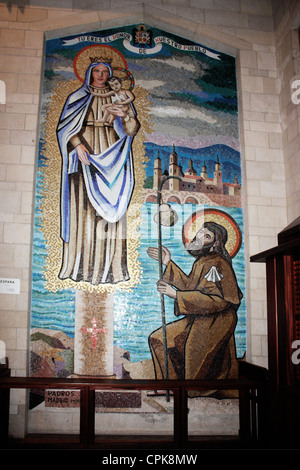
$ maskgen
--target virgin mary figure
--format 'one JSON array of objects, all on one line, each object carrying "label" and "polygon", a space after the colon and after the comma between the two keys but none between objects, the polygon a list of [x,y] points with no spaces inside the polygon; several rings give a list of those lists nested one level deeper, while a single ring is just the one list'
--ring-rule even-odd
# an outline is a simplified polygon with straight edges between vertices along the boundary
[{"label": "virgin mary figure", "polygon": [[105,283],[117,283],[128,280],[126,244],[126,213],[134,186],[134,175],[131,145],[133,138],[139,129],[139,125],[133,105],[126,113],[120,106],[112,111],[116,117],[112,122],[103,122],[103,105],[111,103],[111,91],[106,81],[114,74],[110,58],[90,58],[91,62],[86,71],[83,85],[76,91],[69,95],[63,108],[57,127],[57,137],[62,158],[61,197],[61,237],[63,241],[62,264],[59,275],[60,280],[69,278],[75,281],[85,281],[94,285]]}]

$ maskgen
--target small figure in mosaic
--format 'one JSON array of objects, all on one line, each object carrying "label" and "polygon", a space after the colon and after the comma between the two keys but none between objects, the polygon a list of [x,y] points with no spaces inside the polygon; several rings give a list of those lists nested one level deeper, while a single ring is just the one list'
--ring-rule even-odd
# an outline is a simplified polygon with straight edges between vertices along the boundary
[{"label": "small figure in mosaic", "polygon": [[122,111],[127,114],[133,113],[132,109],[130,105],[133,102],[135,97],[131,91],[126,89],[122,88],[122,80],[114,76],[107,80],[107,81],[112,91],[102,94],[102,98],[111,97],[112,103],[102,105],[103,114],[102,118],[97,120],[97,122],[106,122],[110,123],[114,121],[118,116],[114,113],[118,113],[118,108],[122,108]]}]

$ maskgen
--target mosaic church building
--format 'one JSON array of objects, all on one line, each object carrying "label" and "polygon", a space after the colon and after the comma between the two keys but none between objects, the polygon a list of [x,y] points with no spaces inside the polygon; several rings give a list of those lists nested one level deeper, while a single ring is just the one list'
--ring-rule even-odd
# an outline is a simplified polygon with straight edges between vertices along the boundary
[{"label": "mosaic church building", "polygon": [[[203,163],[200,176],[197,172],[193,165],[193,160],[189,159],[189,164],[187,169],[183,170],[182,165],[179,164],[177,153],[174,146],[170,154],[168,170],[163,171],[162,166],[162,162],[159,153],[154,161],[153,178],[153,188],[146,190],[146,202],[156,202],[156,195],[152,192],[157,190],[162,181],[166,180],[167,176],[174,176],[178,178],[165,181],[163,186],[168,202],[183,203],[192,203],[196,204],[208,202],[210,203],[218,203],[222,202],[223,205],[231,207],[241,207],[241,185],[238,180],[237,176],[235,173],[232,183],[223,181],[222,167],[219,156],[217,156],[212,179],[208,174],[207,167],[205,161]],[[168,190],[172,193],[168,198]]]}]

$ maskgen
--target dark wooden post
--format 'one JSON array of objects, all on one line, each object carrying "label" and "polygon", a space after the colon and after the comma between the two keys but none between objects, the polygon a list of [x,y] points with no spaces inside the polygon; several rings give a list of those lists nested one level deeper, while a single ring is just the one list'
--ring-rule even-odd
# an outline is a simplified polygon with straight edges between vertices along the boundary
[{"label": "dark wooden post", "polygon": [[[9,422],[9,415],[10,393],[10,388],[0,388],[0,441],[2,445],[7,443],[8,436]],[[10,370],[8,367],[8,363],[4,364],[0,364],[0,377],[2,378],[10,376]]]},{"label": "dark wooden post", "polygon": [[[295,341],[300,341],[300,309],[299,305],[300,293],[300,278],[299,274],[300,254],[300,217],[278,234],[278,246],[255,255],[250,258],[251,262],[266,262],[267,290],[268,351],[269,385],[270,431],[270,441],[275,445],[287,447],[299,444],[300,434],[298,430],[300,421],[300,350],[298,355],[299,361],[293,361],[294,345]],[[296,347],[300,348],[297,342]]]}]

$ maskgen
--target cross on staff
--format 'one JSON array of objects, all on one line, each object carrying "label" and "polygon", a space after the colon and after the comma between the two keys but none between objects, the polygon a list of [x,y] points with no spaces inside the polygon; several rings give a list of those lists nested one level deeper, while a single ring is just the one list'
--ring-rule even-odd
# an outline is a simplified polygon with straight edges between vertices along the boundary
[{"label": "cross on staff", "polygon": [[108,334],[108,330],[105,328],[97,328],[97,320],[94,316],[93,319],[91,321],[92,327],[90,328],[82,327],[81,330],[84,333],[91,333],[91,342],[93,351],[95,351],[98,339],[98,333]]}]

